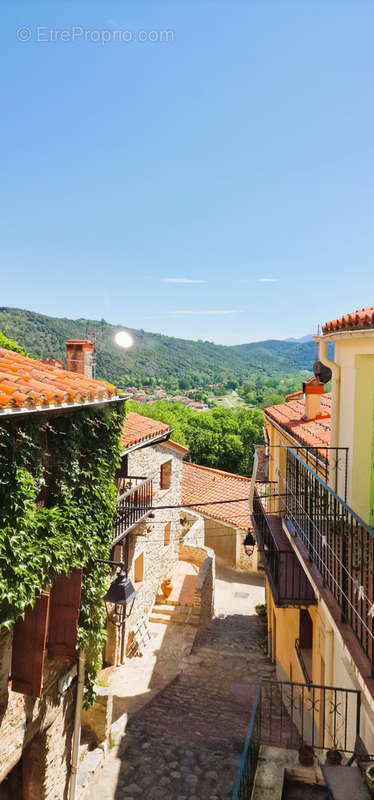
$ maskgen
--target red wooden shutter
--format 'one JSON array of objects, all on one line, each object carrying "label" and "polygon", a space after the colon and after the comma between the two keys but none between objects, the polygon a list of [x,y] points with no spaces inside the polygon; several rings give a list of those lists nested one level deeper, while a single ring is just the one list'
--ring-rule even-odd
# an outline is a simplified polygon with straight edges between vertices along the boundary
[{"label": "red wooden shutter", "polygon": [[42,682],[48,621],[49,601],[49,593],[44,593],[37,598],[34,607],[28,606],[26,610],[24,619],[18,619],[13,628],[13,643],[11,676],[12,674],[12,690],[18,692],[36,697],[41,697]]},{"label": "red wooden shutter", "polygon": [[160,488],[163,489],[169,489],[171,485],[171,477],[172,463],[170,459],[169,461],[165,462],[161,465]]},{"label": "red wooden shutter", "polygon": [[48,652],[49,656],[74,657],[77,637],[81,592],[82,574],[82,569],[74,569],[69,576],[63,575],[58,576],[51,590],[51,598],[50,619],[48,641]]}]

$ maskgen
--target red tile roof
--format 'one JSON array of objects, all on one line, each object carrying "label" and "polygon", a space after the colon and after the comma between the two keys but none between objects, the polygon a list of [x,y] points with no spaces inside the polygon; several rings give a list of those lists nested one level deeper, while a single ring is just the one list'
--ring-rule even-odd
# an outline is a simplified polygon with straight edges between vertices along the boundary
[{"label": "red tile roof", "polygon": [[167,424],[141,415],[134,412],[129,412],[126,417],[124,425],[124,429],[122,439],[122,445],[125,450],[131,446],[167,433],[173,429]]},{"label": "red tile roof", "polygon": [[[236,527],[242,530],[246,530],[252,527],[248,500],[250,488],[251,478],[197,465],[189,462],[182,462],[182,504],[192,506],[198,512]],[[223,500],[232,500],[245,498],[242,502],[222,503]],[[211,501],[218,501],[206,506],[201,504]]]},{"label": "red tile roof", "polygon": [[264,409],[265,417],[275,421],[295,438],[303,444],[321,449],[321,454],[327,456],[327,451],[321,448],[330,446],[331,430],[331,393],[326,393],[321,396],[321,416],[313,420],[307,420],[305,416],[305,401],[303,395],[288,402],[270,407]]},{"label": "red tile roof", "polygon": [[339,318],[325,323],[322,327],[323,334],[327,334],[333,332],[337,332],[347,330],[361,330],[374,328],[374,306],[368,307],[346,314]]},{"label": "red tile roof", "polygon": [[117,391],[115,387],[100,381],[87,378],[83,375],[28,358],[0,347],[0,413],[7,414],[22,410],[42,410],[69,405],[77,405],[92,401],[105,400],[117,397]]}]

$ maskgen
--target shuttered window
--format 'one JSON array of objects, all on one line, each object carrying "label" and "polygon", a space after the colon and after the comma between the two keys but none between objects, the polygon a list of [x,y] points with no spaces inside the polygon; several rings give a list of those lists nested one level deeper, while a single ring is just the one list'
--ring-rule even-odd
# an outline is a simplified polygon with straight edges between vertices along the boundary
[{"label": "shuttered window", "polygon": [[28,606],[26,610],[24,619],[18,619],[13,628],[13,644],[11,673],[12,677],[12,690],[18,692],[35,697],[41,696],[46,639],[48,626],[49,606],[49,593],[43,593],[37,598],[34,607]]},{"label": "shuttered window", "polygon": [[56,656],[73,658],[75,654],[81,593],[82,575],[82,569],[74,569],[69,576],[63,575],[58,576],[51,590],[50,615],[48,642],[48,654],[51,658]]},{"label": "shuttered window", "polygon": [[171,485],[172,459],[164,463],[161,465],[160,474],[160,487],[163,491],[163,489],[169,489]]}]

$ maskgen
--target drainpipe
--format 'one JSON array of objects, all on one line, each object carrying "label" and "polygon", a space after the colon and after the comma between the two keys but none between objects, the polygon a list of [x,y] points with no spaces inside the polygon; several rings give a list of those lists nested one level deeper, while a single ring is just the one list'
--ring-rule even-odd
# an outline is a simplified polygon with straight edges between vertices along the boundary
[{"label": "drainpipe", "polygon": [[[319,344],[319,360],[325,365],[331,369],[332,374],[333,394],[334,402],[332,406],[331,420],[332,425],[330,446],[334,448],[339,447],[339,431],[340,409],[340,393],[341,385],[340,366],[327,357],[327,350],[328,342],[323,336],[316,336],[315,339]],[[335,468],[329,470],[329,486],[335,491],[337,487],[336,465]]]},{"label": "drainpipe", "polygon": [[253,503],[255,487],[257,471],[258,467],[258,456],[255,450],[254,454],[253,465],[253,469],[251,479],[250,489],[249,496],[249,509],[251,515],[253,512]]},{"label": "drainpipe", "polygon": [[79,651],[78,664],[78,678],[76,698],[75,713],[71,767],[71,771],[69,795],[69,800],[76,800],[77,782],[77,777],[79,758],[79,752],[81,729],[81,715],[84,690],[85,670],[85,654],[83,650]]}]

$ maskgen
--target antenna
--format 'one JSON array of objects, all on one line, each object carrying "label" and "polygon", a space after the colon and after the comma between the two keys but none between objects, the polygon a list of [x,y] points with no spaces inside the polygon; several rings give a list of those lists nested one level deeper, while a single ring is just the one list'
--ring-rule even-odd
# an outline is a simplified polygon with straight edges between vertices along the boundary
[{"label": "antenna", "polygon": [[96,325],[88,323],[87,326],[87,338],[91,341],[93,345],[92,360],[92,377],[96,380],[96,361],[97,347],[98,331]]}]

